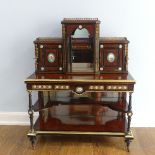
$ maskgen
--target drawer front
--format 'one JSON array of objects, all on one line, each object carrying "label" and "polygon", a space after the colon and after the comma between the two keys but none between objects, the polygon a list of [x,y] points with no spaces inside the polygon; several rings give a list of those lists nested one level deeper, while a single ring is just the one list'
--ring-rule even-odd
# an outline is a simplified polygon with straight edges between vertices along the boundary
[{"label": "drawer front", "polygon": [[61,73],[63,72],[63,68],[62,64],[63,66],[62,60],[63,62],[62,48],[62,44],[51,44],[53,45],[45,44],[40,44],[39,47],[39,51],[38,68],[38,72],[42,72],[43,74],[43,72],[54,73]]},{"label": "drawer front", "polygon": [[114,84],[110,83],[108,84],[79,84],[63,83],[59,82],[61,83],[32,83],[27,85],[27,89],[30,90],[36,90],[41,91],[45,90],[49,91],[53,90],[56,91],[60,91],[71,90],[77,94],[83,94],[85,92],[102,92],[106,91],[117,92],[133,92],[134,86],[134,84]]},{"label": "drawer front", "polygon": [[123,57],[124,59],[124,52],[123,54],[124,45],[122,44],[100,44],[100,71],[101,73],[108,72],[123,72],[124,70],[123,64],[124,62]]}]

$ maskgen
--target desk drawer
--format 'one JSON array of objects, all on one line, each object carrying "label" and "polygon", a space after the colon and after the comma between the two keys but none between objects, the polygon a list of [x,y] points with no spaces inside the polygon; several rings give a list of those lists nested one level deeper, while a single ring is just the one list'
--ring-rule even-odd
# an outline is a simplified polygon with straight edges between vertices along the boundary
[{"label": "desk drawer", "polygon": [[129,92],[133,91],[133,85],[127,84],[101,84],[103,85],[95,84],[43,84],[39,83],[41,84],[35,83],[37,84],[28,84],[27,87],[28,90],[38,90],[43,91],[45,90],[50,91],[54,90],[55,91],[59,91],[70,90],[74,92],[75,93],[79,94],[83,94],[85,92],[98,92],[113,91],[111,92],[115,91],[122,92],[120,91],[125,92],[123,91],[128,92],[129,90]]}]

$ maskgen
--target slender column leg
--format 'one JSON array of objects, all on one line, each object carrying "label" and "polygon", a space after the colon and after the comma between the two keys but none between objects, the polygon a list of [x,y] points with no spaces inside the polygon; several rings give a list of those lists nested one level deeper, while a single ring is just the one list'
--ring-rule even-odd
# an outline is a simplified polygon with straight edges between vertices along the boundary
[{"label": "slender column leg", "polygon": [[130,130],[131,118],[133,114],[132,111],[132,93],[129,93],[129,102],[127,115],[128,117],[128,122],[127,131],[129,134]]},{"label": "slender column leg", "polygon": [[34,131],[33,116],[34,111],[33,113],[32,97],[32,93],[31,95],[32,91],[28,91],[29,95],[29,107],[28,112],[30,120],[30,132],[28,134],[29,137],[33,148],[35,147],[36,135]]},{"label": "slender column leg", "polygon": [[128,153],[129,152],[130,152],[129,146],[131,142],[131,139],[126,138],[125,140]]},{"label": "slender column leg", "polygon": [[131,139],[129,135],[131,134],[130,131],[131,133],[130,129],[131,121],[132,114],[133,116],[132,109],[132,94],[130,91],[129,96],[129,102],[127,116],[128,121],[127,124],[127,131],[126,135],[127,135],[125,139],[126,144],[128,152],[129,152],[129,146],[131,142]]}]

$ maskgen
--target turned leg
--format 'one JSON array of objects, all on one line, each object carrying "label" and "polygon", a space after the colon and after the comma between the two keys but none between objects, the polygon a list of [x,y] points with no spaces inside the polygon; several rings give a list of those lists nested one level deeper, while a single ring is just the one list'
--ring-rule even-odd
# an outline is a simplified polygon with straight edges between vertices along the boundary
[{"label": "turned leg", "polygon": [[129,146],[131,142],[131,138],[130,137],[131,133],[130,128],[131,122],[131,118],[133,113],[132,112],[132,94],[130,91],[129,96],[129,102],[127,114],[127,121],[128,119],[127,125],[127,129],[126,136],[125,140],[127,148],[127,151],[129,151]]},{"label": "turned leg", "polygon": [[131,139],[126,138],[125,140],[128,153],[130,151],[129,148],[130,142],[131,144]]},{"label": "turned leg", "polygon": [[33,113],[32,97],[32,94],[31,93],[33,92],[29,91],[28,90],[29,96],[29,107],[28,112],[30,120],[30,132],[28,134],[29,137],[33,148],[35,147],[36,135],[34,131],[33,116],[34,111]]},{"label": "turned leg", "polygon": [[129,93],[129,99],[128,112],[127,113],[128,119],[127,132],[129,133],[130,132],[131,118],[133,114],[132,111],[132,93]]}]

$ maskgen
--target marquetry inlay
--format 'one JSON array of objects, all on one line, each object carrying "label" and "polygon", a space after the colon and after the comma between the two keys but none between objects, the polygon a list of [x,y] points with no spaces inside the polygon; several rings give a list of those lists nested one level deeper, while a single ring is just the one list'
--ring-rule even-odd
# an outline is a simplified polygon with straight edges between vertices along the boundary
[{"label": "marquetry inlay", "polygon": [[59,90],[68,90],[69,88],[69,86],[67,85],[56,85],[55,84],[54,89]]},{"label": "marquetry inlay", "polygon": [[32,89],[38,89],[36,90],[40,89],[44,89],[42,90],[48,89],[52,89],[52,86],[50,85],[32,85]]},{"label": "marquetry inlay", "polygon": [[94,86],[89,86],[89,90],[104,90],[104,86],[100,85],[101,86],[97,85],[92,85]]},{"label": "marquetry inlay", "polygon": [[124,85],[109,85],[108,87],[107,85],[107,90],[127,90],[128,87]]}]

